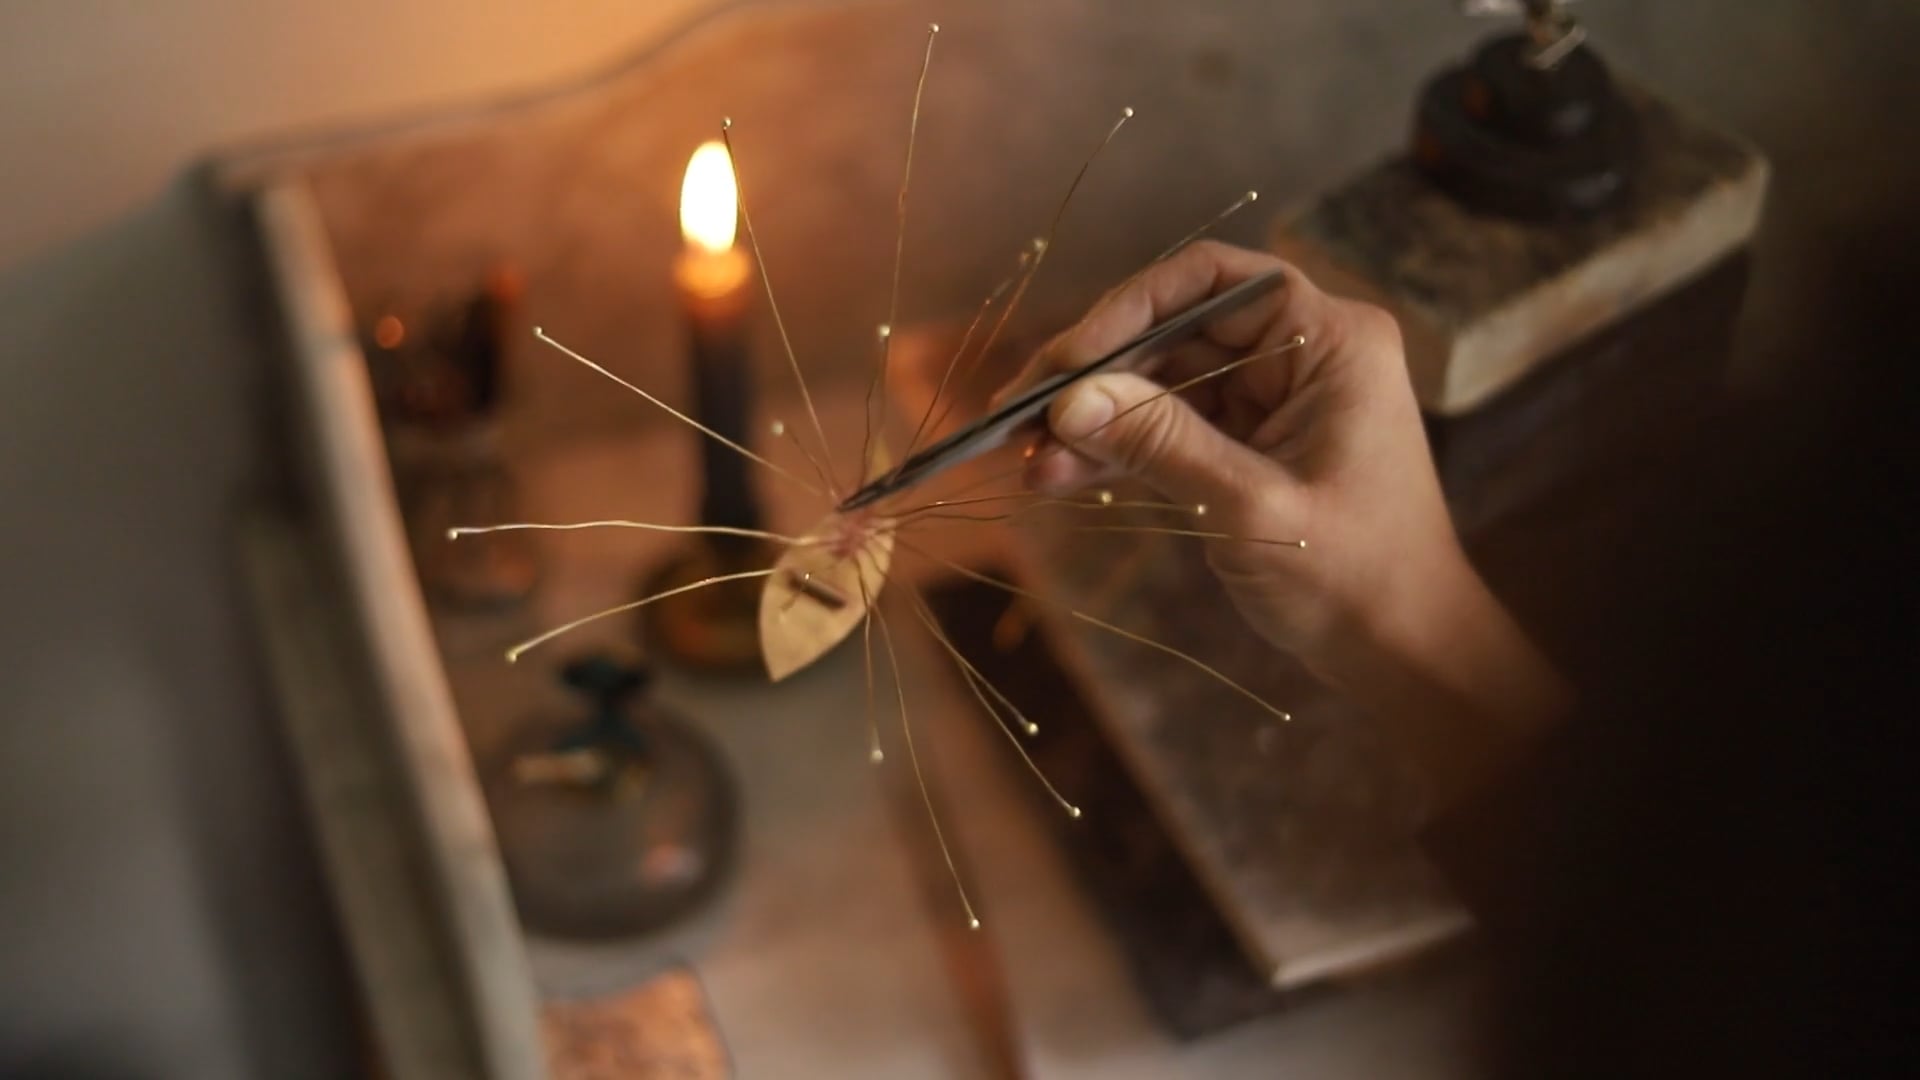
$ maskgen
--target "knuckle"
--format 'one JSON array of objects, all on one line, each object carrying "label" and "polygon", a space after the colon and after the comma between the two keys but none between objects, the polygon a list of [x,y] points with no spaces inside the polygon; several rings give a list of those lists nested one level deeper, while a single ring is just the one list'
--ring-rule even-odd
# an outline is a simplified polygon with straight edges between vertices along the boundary
[{"label": "knuckle", "polygon": [[1291,297],[1305,297],[1310,303],[1314,297],[1323,296],[1323,291],[1308,273],[1295,262],[1273,255],[1271,264],[1285,274],[1287,294]]},{"label": "knuckle", "polygon": [[1362,301],[1340,298],[1329,298],[1330,304],[1322,333],[1323,342],[1330,352],[1345,355],[1356,361],[1366,362],[1385,357],[1397,357],[1402,349],[1402,337],[1398,321],[1383,308]]},{"label": "knuckle", "polygon": [[1365,302],[1349,301],[1348,306],[1352,324],[1354,344],[1371,353],[1399,348],[1401,341],[1401,332],[1397,319],[1383,308]]},{"label": "knuckle", "polygon": [[1369,304],[1361,305],[1367,314],[1366,323],[1369,338],[1377,348],[1394,350],[1402,348],[1403,341],[1401,328],[1395,316],[1383,308]]},{"label": "knuckle", "polygon": [[1193,253],[1192,258],[1216,261],[1226,254],[1242,249],[1213,237],[1202,237],[1191,242],[1186,249]]}]

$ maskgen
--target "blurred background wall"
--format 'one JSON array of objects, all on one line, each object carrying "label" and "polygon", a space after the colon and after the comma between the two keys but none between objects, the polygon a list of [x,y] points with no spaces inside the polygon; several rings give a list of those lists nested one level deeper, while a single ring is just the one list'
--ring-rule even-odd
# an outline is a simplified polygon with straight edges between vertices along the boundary
[{"label": "blurred background wall", "polygon": [[263,360],[249,336],[253,284],[235,277],[233,238],[178,176],[198,154],[240,141],[408,113],[541,84],[615,62],[714,0],[571,0],[561,6],[512,0],[277,0],[8,0],[0,6],[0,472],[0,1076],[334,1077],[359,1073],[347,982],[278,735],[233,559],[230,523],[235,502],[271,482],[273,440],[260,406]]},{"label": "blurred background wall", "polygon": [[615,61],[718,0],[570,0],[561,6],[513,0],[435,0],[248,3],[244,0],[9,0],[0,11],[0,102],[0,140],[7,162],[0,175],[0,268],[46,251],[149,200],[186,160],[217,145],[408,113],[561,80]]},{"label": "blurred background wall", "polygon": [[[559,80],[645,47],[716,0],[406,0],[7,0],[0,4],[0,1075],[331,1076],[354,1071],[348,986],[278,737],[234,566],[230,524],[236,502],[272,483],[278,436],[263,405],[252,290],[229,228],[195,199],[179,171],[207,148],[403,113]],[[1885,266],[1910,261],[1917,152],[1902,130],[1920,84],[1911,0],[1590,1],[1582,7],[1610,57],[1761,143],[1777,167],[1749,329],[1773,354],[1818,370]],[[1424,71],[1450,58],[1402,26],[1411,0],[1328,0],[1327,39],[1249,44],[1275,63],[1329,66],[1329,84],[1363,88],[1385,57],[1421,56]],[[1402,139],[1404,117],[1367,133],[1384,151]],[[1338,96],[1300,104],[1342,123]],[[1274,0],[1215,0],[1219,9]]]}]

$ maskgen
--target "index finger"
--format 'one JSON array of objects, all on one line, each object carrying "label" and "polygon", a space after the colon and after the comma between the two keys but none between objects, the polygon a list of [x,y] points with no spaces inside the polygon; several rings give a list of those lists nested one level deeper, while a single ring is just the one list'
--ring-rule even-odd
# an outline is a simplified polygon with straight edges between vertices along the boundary
[{"label": "index finger", "polygon": [[1273,255],[1203,239],[1153,263],[1107,293],[1081,320],[1044,345],[994,397],[995,403],[1051,374],[1078,369],[1111,352],[1156,324],[1230,287],[1278,268],[1286,269],[1286,286],[1204,326],[1204,339],[1229,350],[1247,349],[1256,343],[1285,307],[1298,307],[1292,295],[1306,282],[1293,267]]},{"label": "index finger", "polygon": [[[1054,369],[1073,369],[1106,354],[1155,325],[1230,287],[1278,268],[1291,269],[1275,255],[1203,239],[1146,268],[1102,298],[1079,323],[1054,340],[1043,352]],[[1253,346],[1275,318],[1287,292],[1283,288],[1205,326],[1205,337],[1224,348],[1237,349]],[[1289,289],[1298,274],[1289,273]]]}]

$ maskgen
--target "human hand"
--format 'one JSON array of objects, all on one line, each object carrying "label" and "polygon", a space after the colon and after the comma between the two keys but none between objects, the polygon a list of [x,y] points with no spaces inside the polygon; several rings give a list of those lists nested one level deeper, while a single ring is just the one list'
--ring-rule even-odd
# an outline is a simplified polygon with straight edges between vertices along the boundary
[{"label": "human hand", "polygon": [[[1465,569],[1429,454],[1394,320],[1380,309],[1328,296],[1290,268],[1283,288],[1208,327],[1205,338],[1177,349],[1149,378],[1134,373],[1096,376],[1062,394],[1049,411],[1049,430],[1069,451],[1036,455],[1028,480],[1043,491],[1067,492],[1121,473],[1137,476],[1173,501],[1206,504],[1204,529],[1252,539],[1306,540],[1307,549],[1235,541],[1210,543],[1208,557],[1242,612],[1255,628],[1317,669],[1336,669],[1347,639],[1411,607],[1428,605],[1423,594],[1451,584]],[[1041,350],[1034,365],[1049,371],[1080,367],[1162,320],[1232,285],[1285,265],[1272,255],[1201,241],[1152,267],[1099,302],[1082,321]],[[1254,353],[1273,353],[1177,395],[1158,396],[1164,388]],[[1301,346],[1282,352],[1298,334]]]},{"label": "human hand", "polygon": [[[1526,728],[1563,710],[1567,692],[1470,567],[1453,530],[1428,448],[1396,322],[1379,308],[1327,295],[1275,256],[1203,240],[1156,264],[1115,290],[1038,354],[1031,366],[1045,373],[1082,366],[1165,318],[1243,280],[1279,267],[1288,274],[1284,288],[1208,326],[1204,338],[1177,349],[1151,373],[1097,375],[1063,393],[1048,413],[1051,437],[1066,448],[1033,456],[1028,482],[1043,491],[1069,492],[1118,473],[1137,476],[1172,501],[1207,506],[1203,529],[1244,539],[1208,541],[1208,559],[1242,614],[1266,638],[1297,655],[1315,674],[1381,712],[1467,714],[1505,729]],[[1249,355],[1269,353],[1175,395],[1161,391]],[[1303,548],[1248,540],[1304,540]],[[1435,731],[1420,742],[1459,736]]]}]

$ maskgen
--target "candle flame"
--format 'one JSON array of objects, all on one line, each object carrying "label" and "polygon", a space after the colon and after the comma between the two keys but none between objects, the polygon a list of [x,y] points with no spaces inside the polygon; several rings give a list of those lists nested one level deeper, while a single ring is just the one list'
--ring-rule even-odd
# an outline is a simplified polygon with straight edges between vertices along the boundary
[{"label": "candle flame", "polygon": [[737,226],[738,204],[736,184],[730,158],[724,144],[718,141],[710,141],[697,148],[689,162],[681,188],[680,219],[683,236],[689,243],[709,252],[723,252],[732,249]]}]

